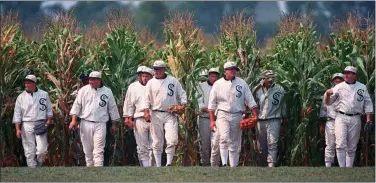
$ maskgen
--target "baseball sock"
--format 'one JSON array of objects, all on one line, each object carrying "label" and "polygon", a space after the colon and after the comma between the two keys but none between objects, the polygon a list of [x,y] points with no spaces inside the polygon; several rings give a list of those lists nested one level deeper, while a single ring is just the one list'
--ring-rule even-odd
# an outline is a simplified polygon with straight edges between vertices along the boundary
[{"label": "baseball sock", "polygon": [[154,154],[156,166],[159,167],[161,167],[161,155],[159,154]]},{"label": "baseball sock", "polygon": [[149,167],[150,165],[149,164],[149,160],[142,160],[143,167]]},{"label": "baseball sock", "polygon": [[342,150],[344,149],[337,149],[337,153],[336,151],[338,162],[340,167],[346,167],[346,155],[344,151]]},{"label": "baseball sock", "polygon": [[222,165],[227,165],[228,163],[227,164],[228,160],[228,152],[229,154],[228,149],[220,149],[221,158],[222,162]]},{"label": "baseball sock", "polygon": [[167,161],[166,165],[171,165],[174,155],[170,153],[167,153]]},{"label": "baseball sock", "polygon": [[354,158],[356,157],[350,156],[346,156],[346,167],[353,167]]},{"label": "baseball sock", "polygon": [[327,161],[325,163],[326,168],[327,167],[331,167],[332,163],[333,162]]}]

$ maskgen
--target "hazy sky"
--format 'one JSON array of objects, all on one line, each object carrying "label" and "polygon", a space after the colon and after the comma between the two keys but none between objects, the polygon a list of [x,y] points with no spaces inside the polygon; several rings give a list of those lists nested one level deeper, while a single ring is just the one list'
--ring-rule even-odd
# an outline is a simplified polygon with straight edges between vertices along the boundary
[{"label": "hazy sky", "polygon": [[[46,1],[42,3],[42,7],[46,6],[47,5],[52,5],[58,3],[58,4],[62,4],[65,9],[68,9],[77,3],[77,1]],[[126,4],[127,3],[131,3],[135,5],[137,5],[141,2],[139,1],[118,1]]]}]

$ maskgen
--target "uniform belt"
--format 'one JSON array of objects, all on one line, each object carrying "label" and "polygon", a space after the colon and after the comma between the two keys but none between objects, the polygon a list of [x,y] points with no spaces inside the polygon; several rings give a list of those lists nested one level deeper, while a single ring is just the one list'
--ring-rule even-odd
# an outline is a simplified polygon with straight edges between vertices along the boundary
[{"label": "uniform belt", "polygon": [[168,113],[168,111],[158,110],[151,110],[154,111],[161,112]]},{"label": "uniform belt", "polygon": [[344,115],[351,116],[355,116],[360,115],[360,113],[352,114],[345,113],[341,111],[337,111],[340,113]]},{"label": "uniform belt", "polygon": [[95,121],[94,121],[83,119],[85,121],[95,123]]},{"label": "uniform belt", "polygon": [[205,118],[210,119],[210,117],[202,116],[198,116],[201,118]]},{"label": "uniform belt", "polygon": [[327,121],[336,120],[334,118],[328,117],[327,116]]}]

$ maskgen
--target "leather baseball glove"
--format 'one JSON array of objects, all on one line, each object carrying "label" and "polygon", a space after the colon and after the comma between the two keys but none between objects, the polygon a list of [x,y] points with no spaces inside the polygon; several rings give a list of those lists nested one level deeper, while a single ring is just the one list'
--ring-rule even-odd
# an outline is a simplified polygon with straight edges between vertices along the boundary
[{"label": "leather baseball glove", "polygon": [[257,122],[257,118],[253,117],[249,117],[251,118],[246,118],[240,121],[240,128],[243,129],[254,128],[256,126]]},{"label": "leather baseball glove", "polygon": [[168,108],[168,112],[176,113],[176,114],[180,115],[184,113],[185,111],[185,107],[182,105],[173,105]]}]

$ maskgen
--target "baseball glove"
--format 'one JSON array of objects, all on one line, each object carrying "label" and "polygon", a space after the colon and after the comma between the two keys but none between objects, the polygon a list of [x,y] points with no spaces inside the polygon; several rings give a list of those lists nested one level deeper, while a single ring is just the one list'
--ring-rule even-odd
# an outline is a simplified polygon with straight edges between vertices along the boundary
[{"label": "baseball glove", "polygon": [[185,111],[185,109],[183,105],[173,105],[168,108],[168,112],[175,113],[179,115],[183,114]]},{"label": "baseball glove", "polygon": [[257,122],[257,118],[253,117],[249,117],[251,118],[246,118],[240,121],[240,128],[243,129],[254,128],[256,126]]}]

